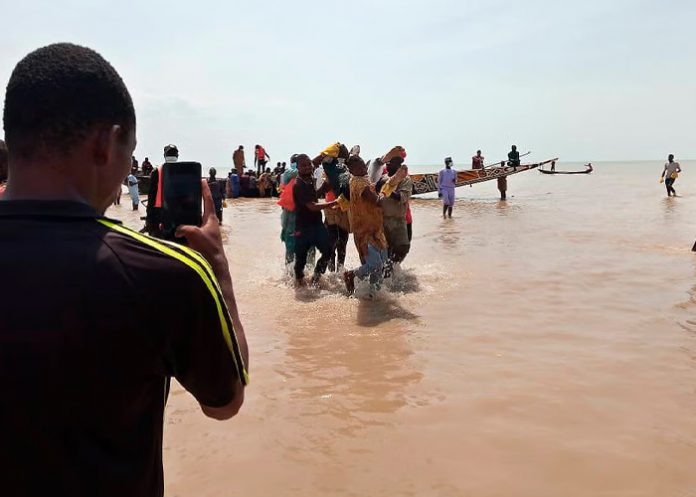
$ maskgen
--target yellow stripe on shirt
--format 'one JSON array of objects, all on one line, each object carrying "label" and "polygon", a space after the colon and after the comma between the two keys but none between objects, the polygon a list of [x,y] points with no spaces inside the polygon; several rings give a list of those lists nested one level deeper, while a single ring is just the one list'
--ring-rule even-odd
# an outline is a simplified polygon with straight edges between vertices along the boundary
[{"label": "yellow stripe on shirt", "polygon": [[130,237],[169,256],[174,258],[194,270],[202,279],[213,298],[215,303],[224,339],[235,361],[235,365],[242,383],[248,385],[249,379],[233,325],[228,319],[229,313],[225,302],[221,297],[221,291],[218,283],[208,263],[196,252],[186,247],[185,254],[175,249],[185,249],[180,246],[172,247],[161,241],[134,231],[119,224],[105,219],[96,219],[99,223],[113,230]]}]

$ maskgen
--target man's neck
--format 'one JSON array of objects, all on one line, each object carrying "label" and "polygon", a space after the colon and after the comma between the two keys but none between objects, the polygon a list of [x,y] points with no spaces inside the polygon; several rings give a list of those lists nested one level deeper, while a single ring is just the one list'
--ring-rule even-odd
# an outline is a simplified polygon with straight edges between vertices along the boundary
[{"label": "man's neck", "polygon": [[30,167],[18,167],[13,169],[3,199],[8,200],[66,200],[89,204],[86,198],[75,184],[70,181],[62,174],[49,167],[28,166]]}]

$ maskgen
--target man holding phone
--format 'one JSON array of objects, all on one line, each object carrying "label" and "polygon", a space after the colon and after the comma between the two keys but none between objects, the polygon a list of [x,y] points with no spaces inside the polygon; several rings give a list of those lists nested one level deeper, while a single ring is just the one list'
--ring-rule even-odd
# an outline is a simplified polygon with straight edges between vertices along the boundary
[{"label": "man holding phone", "polygon": [[235,416],[243,402],[247,376],[248,351],[208,184],[201,183],[204,206],[201,226],[179,226],[176,233],[187,240],[189,247],[159,241],[131,230],[104,215],[128,173],[135,144],[135,111],[127,88],[114,68],[95,51],[63,42],[34,51],[17,64],[8,82],[3,115],[11,180],[0,203],[0,271],[5,289],[0,327],[0,426],[3,448],[0,452],[0,485],[3,495],[83,495],[147,497],[163,495],[162,441],[163,415],[172,376],[196,398],[205,416],[222,420]]}]

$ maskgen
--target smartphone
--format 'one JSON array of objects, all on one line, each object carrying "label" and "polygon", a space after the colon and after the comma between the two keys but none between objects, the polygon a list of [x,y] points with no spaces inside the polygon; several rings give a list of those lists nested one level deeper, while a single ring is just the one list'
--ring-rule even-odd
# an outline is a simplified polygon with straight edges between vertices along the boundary
[{"label": "smartphone", "polygon": [[162,168],[162,210],[163,238],[185,244],[185,239],[175,237],[176,228],[181,225],[191,225],[200,226],[202,222],[202,194],[201,190],[202,166],[197,162],[178,162],[174,163],[165,163]]}]

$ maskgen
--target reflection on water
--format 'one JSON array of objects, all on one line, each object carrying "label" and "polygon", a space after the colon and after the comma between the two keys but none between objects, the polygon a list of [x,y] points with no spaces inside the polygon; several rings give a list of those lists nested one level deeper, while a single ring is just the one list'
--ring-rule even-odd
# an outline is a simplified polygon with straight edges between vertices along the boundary
[{"label": "reflection on water", "polygon": [[[379,298],[373,301],[351,299],[350,303],[357,316],[358,329],[348,322],[335,319],[335,314],[329,311],[318,323],[308,317],[295,320],[287,331],[286,355],[278,369],[283,375],[298,379],[288,385],[291,402],[299,407],[299,422],[308,429],[311,435],[302,446],[308,455],[317,450],[329,454],[342,442],[336,436],[353,436],[370,426],[391,424],[389,415],[407,404],[407,388],[422,378],[422,374],[410,359],[413,354],[408,342],[408,328],[403,321],[416,317],[391,298]],[[391,326],[379,330],[374,327],[391,320],[400,320]],[[318,425],[325,426],[321,432],[311,429]]]},{"label": "reflection on water", "polygon": [[418,316],[403,307],[398,298],[382,291],[375,300],[360,300],[357,309],[357,324],[362,327],[375,327],[383,323],[396,319],[415,320]]}]

